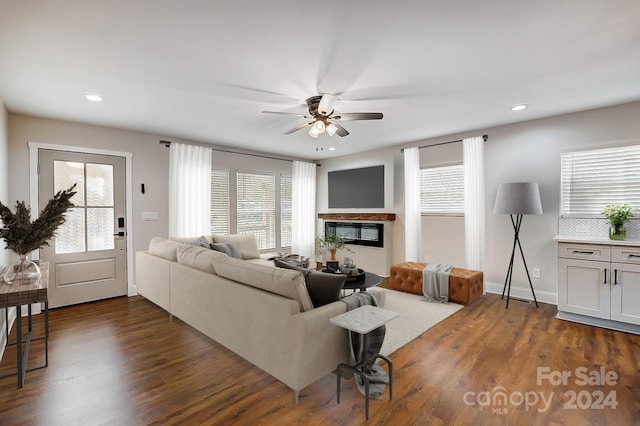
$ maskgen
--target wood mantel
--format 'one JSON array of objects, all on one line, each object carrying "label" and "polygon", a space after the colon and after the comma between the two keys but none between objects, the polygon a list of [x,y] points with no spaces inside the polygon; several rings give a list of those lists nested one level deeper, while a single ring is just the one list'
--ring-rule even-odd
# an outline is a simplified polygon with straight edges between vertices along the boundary
[{"label": "wood mantel", "polygon": [[397,218],[395,213],[318,213],[318,218],[328,220],[349,220],[353,221],[357,220],[366,221],[393,221]]}]

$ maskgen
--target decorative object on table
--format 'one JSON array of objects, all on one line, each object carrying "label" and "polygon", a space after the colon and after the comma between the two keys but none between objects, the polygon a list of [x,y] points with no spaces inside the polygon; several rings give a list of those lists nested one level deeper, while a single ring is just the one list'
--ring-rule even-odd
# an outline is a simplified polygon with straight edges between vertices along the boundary
[{"label": "decorative object on table", "polygon": [[519,234],[522,222],[523,215],[542,215],[542,209],[538,184],[534,182],[526,182],[524,183],[503,183],[499,185],[497,192],[494,208],[494,214],[509,214],[514,231],[514,235],[513,246],[506,278],[502,294],[502,299],[507,288],[507,297],[506,308],[508,308],[516,245],[520,248],[519,249],[536,306],[538,307],[537,301],[519,238]]},{"label": "decorative object on table", "polygon": [[31,208],[23,201],[17,201],[15,214],[11,212],[9,208],[0,203],[0,219],[3,226],[0,230],[0,237],[6,241],[6,248],[18,254],[19,258],[14,264],[10,265],[4,276],[4,281],[8,284],[16,284],[33,281],[39,279],[41,275],[38,265],[28,259],[28,255],[33,251],[47,245],[49,240],[53,237],[55,232],[65,221],[65,212],[74,204],[69,200],[76,194],[74,190],[75,184],[66,190],[58,191],[53,198],[49,201],[36,220],[31,223]]},{"label": "decorative object on table", "polygon": [[346,239],[338,234],[329,232],[330,233],[325,233],[325,237],[317,237],[316,240],[318,244],[319,248],[322,253],[329,252],[331,256],[331,260],[336,260],[336,252],[339,250],[345,250],[351,253],[353,253],[346,245]]},{"label": "decorative object on table", "polygon": [[339,261],[333,260],[331,260],[326,262],[326,269],[322,271],[324,272],[335,273],[341,273],[339,266]]},{"label": "decorative object on table", "polygon": [[626,240],[626,231],[623,224],[628,221],[630,217],[633,217],[632,210],[630,206],[626,204],[608,204],[602,213],[606,218],[610,225],[609,235],[609,239],[614,240]]}]

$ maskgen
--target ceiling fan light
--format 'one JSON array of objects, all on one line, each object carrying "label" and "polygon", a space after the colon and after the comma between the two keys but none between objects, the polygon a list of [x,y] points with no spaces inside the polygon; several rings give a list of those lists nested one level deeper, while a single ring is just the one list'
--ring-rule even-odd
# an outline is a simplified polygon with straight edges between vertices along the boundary
[{"label": "ceiling fan light", "polygon": [[315,124],[312,126],[311,126],[308,132],[309,135],[314,138],[318,138],[319,136],[322,132],[318,130]]},{"label": "ceiling fan light", "polygon": [[314,127],[318,130],[319,134],[323,133],[325,131],[325,127],[326,127],[324,122],[320,120],[318,120],[314,123],[313,127]]},{"label": "ceiling fan light", "polygon": [[333,123],[329,123],[326,127],[325,129],[329,136],[332,136],[337,132],[338,128]]}]

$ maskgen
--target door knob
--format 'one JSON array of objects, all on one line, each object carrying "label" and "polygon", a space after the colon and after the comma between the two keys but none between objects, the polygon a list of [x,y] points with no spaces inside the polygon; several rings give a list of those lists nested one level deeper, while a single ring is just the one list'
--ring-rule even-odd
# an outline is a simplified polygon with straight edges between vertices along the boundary
[{"label": "door knob", "polygon": [[124,231],[120,231],[117,233],[113,234],[113,236],[123,237],[125,236],[125,232]]}]

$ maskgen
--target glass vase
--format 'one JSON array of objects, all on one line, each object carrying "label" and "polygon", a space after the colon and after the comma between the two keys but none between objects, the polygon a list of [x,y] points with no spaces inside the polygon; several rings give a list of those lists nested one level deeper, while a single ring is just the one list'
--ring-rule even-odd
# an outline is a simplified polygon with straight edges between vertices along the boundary
[{"label": "glass vase", "polygon": [[41,276],[41,272],[39,266],[34,262],[28,259],[28,255],[20,255],[19,259],[16,262],[9,266],[4,276],[4,280],[7,284],[12,285],[28,284],[39,280]]},{"label": "glass vase", "polygon": [[610,227],[609,234],[609,239],[614,240],[625,240],[626,238],[626,230],[623,225],[615,225]]}]

